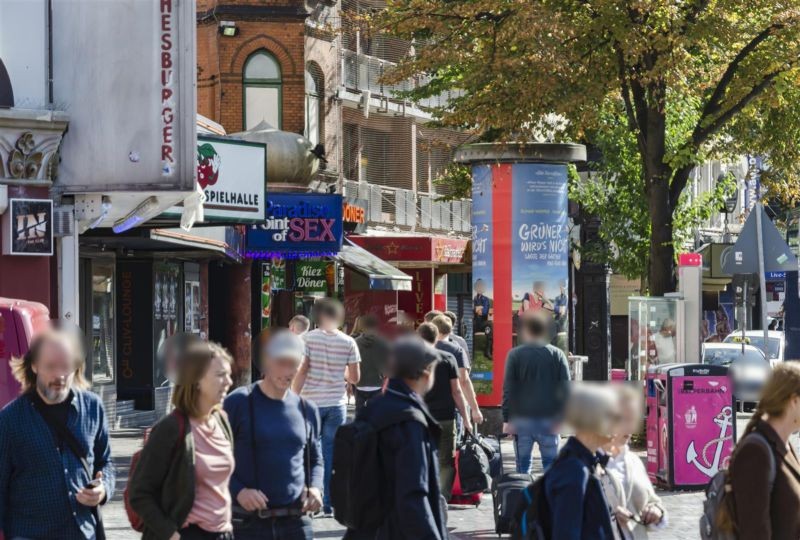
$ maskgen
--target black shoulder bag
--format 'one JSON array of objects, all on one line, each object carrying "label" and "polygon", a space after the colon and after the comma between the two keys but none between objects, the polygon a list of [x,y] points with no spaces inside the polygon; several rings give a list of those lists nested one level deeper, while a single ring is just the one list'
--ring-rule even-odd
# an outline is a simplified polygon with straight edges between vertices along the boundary
[{"label": "black shoulder bag", "polygon": [[[41,408],[40,403],[34,396],[30,396],[30,400],[36,410],[56,436],[58,440],[62,441],[69,449],[80,461],[84,468],[89,478],[90,483],[94,479],[94,475],[92,469],[89,465],[87,458],[87,453],[74,435],[65,424],[53,421]],[[98,505],[90,509],[95,518],[96,522],[95,536],[96,540],[106,540],[101,511]],[[98,468],[103,469],[105,464]]]}]

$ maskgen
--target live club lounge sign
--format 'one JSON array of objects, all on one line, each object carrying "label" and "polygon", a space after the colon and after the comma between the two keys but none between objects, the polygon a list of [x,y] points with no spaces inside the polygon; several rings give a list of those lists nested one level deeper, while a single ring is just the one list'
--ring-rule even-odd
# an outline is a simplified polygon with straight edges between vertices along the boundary
[{"label": "live club lounge sign", "polygon": [[334,195],[314,193],[291,194],[268,193],[267,198],[267,220],[263,223],[251,226],[247,232],[247,252],[252,257],[269,257],[287,253],[308,255],[337,253],[340,249],[342,244],[342,213],[343,205],[341,195]]},{"label": "live club lounge sign", "polygon": [[10,199],[8,209],[3,215],[3,230],[4,234],[3,255],[48,256],[53,255],[53,205],[52,200],[38,199]]}]

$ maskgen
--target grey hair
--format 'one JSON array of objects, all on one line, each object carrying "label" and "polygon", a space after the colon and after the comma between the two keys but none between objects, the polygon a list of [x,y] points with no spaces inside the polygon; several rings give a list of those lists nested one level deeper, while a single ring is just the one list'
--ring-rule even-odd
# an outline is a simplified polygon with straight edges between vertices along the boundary
[{"label": "grey hair", "polygon": [[566,420],[577,432],[581,431],[603,436],[612,436],[619,413],[619,395],[611,388],[605,385],[586,383],[573,385],[566,409]]}]

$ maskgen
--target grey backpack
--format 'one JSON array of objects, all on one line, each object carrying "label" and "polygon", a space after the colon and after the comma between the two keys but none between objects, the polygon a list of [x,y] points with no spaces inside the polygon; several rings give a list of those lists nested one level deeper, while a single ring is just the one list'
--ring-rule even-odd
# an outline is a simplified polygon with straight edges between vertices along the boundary
[{"label": "grey backpack", "polygon": [[[717,525],[717,516],[721,509],[727,504],[725,499],[730,490],[728,470],[723,470],[716,473],[707,486],[705,492],[705,499],[703,503],[703,512],[699,522],[700,536],[701,540],[736,540],[735,533],[720,531]],[[776,460],[772,449],[769,443],[763,435],[754,431],[744,437],[747,441],[751,439],[767,449],[769,457],[769,492],[772,491],[777,472]]]}]

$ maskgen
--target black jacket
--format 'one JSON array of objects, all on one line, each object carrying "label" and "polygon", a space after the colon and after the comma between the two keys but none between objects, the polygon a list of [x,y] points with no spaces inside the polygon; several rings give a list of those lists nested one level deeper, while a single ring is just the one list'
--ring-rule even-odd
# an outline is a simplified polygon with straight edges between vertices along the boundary
[{"label": "black jacket", "polygon": [[427,427],[416,421],[407,421],[387,428],[379,434],[379,448],[390,510],[384,523],[375,534],[368,537],[378,540],[444,540],[448,538],[438,480],[439,476],[436,443],[439,439],[440,429],[420,397],[416,394],[401,380],[391,378],[386,392],[374,398],[365,412],[367,419],[393,413],[413,407],[422,411],[428,422]]},{"label": "black jacket", "polygon": [[599,479],[594,472],[603,462],[603,455],[592,453],[574,437],[570,437],[561,450],[556,460],[548,470],[545,476],[545,493],[551,513],[552,538],[560,540],[614,540],[609,506]]},{"label": "black jacket", "polygon": [[380,336],[369,333],[359,335],[355,340],[361,359],[361,376],[357,387],[378,387],[382,385],[386,366],[386,362],[390,352],[390,348],[388,342]]}]

